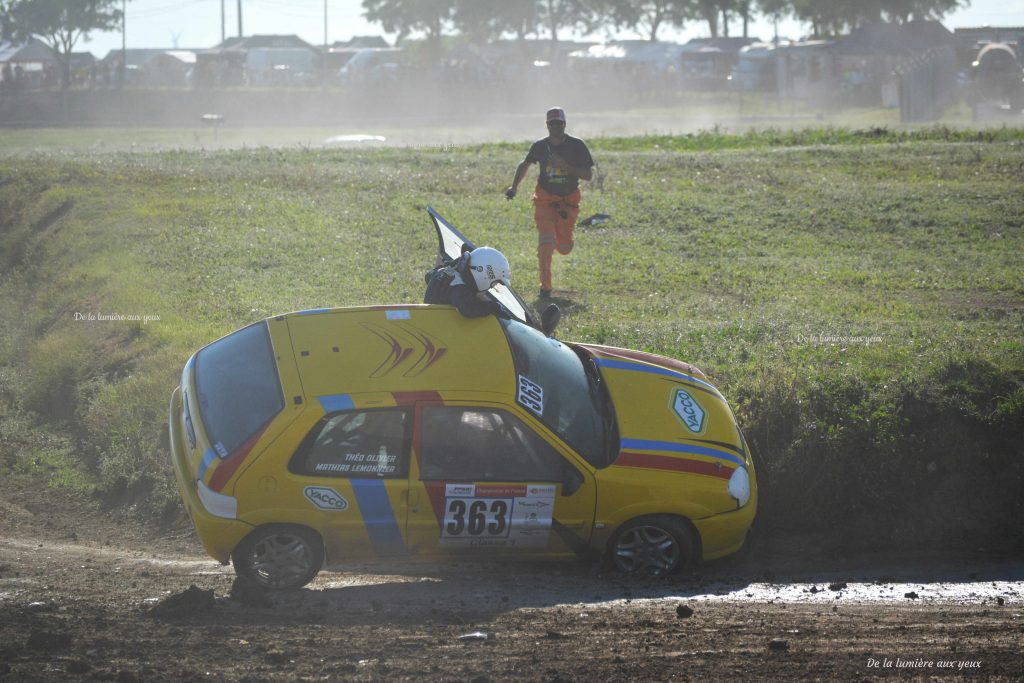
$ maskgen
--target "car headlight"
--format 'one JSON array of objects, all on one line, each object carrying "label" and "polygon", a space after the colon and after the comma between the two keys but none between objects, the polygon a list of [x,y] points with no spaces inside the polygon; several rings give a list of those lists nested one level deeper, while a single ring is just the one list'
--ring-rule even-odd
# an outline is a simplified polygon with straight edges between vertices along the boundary
[{"label": "car headlight", "polygon": [[746,468],[741,466],[735,470],[729,480],[728,487],[728,494],[738,502],[738,507],[743,507],[750,501],[750,479],[749,474]]}]

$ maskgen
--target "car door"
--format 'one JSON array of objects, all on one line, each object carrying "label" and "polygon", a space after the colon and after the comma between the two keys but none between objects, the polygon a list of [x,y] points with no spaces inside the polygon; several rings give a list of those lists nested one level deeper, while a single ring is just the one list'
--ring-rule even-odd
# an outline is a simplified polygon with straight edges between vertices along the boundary
[{"label": "car door", "polygon": [[471,555],[568,555],[585,552],[593,526],[596,492],[594,474],[553,437],[543,435],[541,426],[505,406],[480,404],[466,405],[419,404],[416,411],[413,444],[415,454],[410,471],[410,502],[407,532],[411,554],[422,556]]},{"label": "car door", "polygon": [[407,515],[408,477],[412,419],[411,410],[404,408],[362,409],[354,409],[328,413],[315,425],[290,461],[291,486],[301,491],[305,500],[298,504],[312,516],[307,524],[322,533],[332,561],[361,558],[401,556],[407,554],[403,532]]}]

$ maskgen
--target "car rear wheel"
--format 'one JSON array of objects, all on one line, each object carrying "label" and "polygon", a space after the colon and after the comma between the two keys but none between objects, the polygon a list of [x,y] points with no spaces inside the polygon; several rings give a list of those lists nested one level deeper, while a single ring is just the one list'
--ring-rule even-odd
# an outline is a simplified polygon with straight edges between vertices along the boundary
[{"label": "car rear wheel", "polygon": [[610,557],[616,569],[625,573],[652,576],[666,576],[689,564],[692,559],[694,545],[691,535],[682,522],[669,516],[653,516],[634,520],[623,525],[613,538],[610,548]]},{"label": "car rear wheel", "polygon": [[239,544],[232,555],[232,562],[238,576],[264,589],[283,590],[300,588],[310,582],[320,570],[324,559],[323,545],[319,537],[307,528],[288,525],[269,525],[255,530]]}]

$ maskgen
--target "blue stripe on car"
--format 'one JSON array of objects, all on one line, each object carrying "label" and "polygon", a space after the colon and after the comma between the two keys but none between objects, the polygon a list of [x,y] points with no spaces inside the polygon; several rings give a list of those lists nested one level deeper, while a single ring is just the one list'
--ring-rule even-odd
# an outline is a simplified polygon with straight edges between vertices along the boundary
[{"label": "blue stripe on car", "polygon": [[354,403],[350,395],[346,394],[334,394],[336,395],[319,396],[317,398],[325,412],[330,413],[345,410],[351,410],[355,408]]},{"label": "blue stripe on car", "polygon": [[200,466],[198,474],[198,480],[203,481],[207,471],[214,461],[218,459],[217,454],[211,446],[204,454]]},{"label": "blue stripe on car", "polygon": [[388,496],[384,481],[376,479],[352,479],[351,481],[363,520],[376,554],[383,556],[403,555],[407,551]]},{"label": "blue stripe on car", "polygon": [[718,389],[709,383],[686,374],[658,366],[642,364],[619,360],[603,359],[596,359],[598,366],[614,369],[643,372],[665,376],[692,382],[712,390],[717,395],[719,395]]},{"label": "blue stripe on car", "polygon": [[620,445],[622,450],[659,451],[702,455],[728,461],[738,465],[745,465],[744,461],[737,455],[709,447],[678,443],[652,440],[623,438]]},{"label": "blue stripe on car", "polygon": [[316,309],[311,309],[300,311],[296,314],[301,315],[311,315],[318,314],[330,311],[332,309],[326,308],[320,308]]}]

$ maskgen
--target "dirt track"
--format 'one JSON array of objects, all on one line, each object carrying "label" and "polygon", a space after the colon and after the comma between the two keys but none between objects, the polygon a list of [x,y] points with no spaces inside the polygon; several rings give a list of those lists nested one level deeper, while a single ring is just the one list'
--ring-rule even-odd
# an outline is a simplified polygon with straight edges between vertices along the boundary
[{"label": "dirt track", "polygon": [[[233,573],[205,557],[188,529],[161,536],[66,500],[40,499],[4,485],[0,502],[0,680],[232,680],[601,681],[724,680],[869,680],[882,677],[906,680],[1021,680],[1024,676],[1024,573],[1021,562],[878,564],[866,568],[790,559],[768,563],[755,556],[666,581],[628,581],[581,564],[552,564],[355,567],[321,574],[310,588],[267,598],[233,590]],[[479,632],[489,639],[460,638]]]}]

